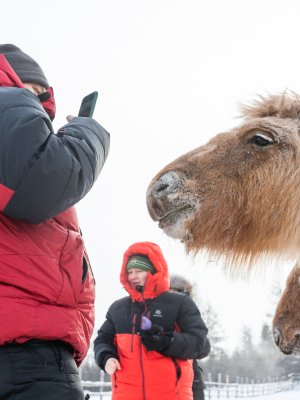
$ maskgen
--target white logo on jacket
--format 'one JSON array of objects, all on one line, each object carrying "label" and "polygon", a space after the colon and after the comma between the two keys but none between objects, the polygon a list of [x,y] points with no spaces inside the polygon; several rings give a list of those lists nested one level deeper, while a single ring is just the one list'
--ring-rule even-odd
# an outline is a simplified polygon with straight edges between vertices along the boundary
[{"label": "white logo on jacket", "polygon": [[155,311],[153,315],[153,317],[161,317],[159,318],[163,317],[162,312],[162,311],[158,309],[156,310]]}]

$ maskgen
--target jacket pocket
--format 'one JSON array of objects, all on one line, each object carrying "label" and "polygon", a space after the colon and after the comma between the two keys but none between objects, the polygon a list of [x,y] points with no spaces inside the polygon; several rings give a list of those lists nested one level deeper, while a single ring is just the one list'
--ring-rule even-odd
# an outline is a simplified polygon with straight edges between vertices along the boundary
[{"label": "jacket pocket", "polygon": [[84,283],[87,277],[88,273],[88,263],[85,257],[86,256],[83,256],[82,265],[82,283]]},{"label": "jacket pocket", "polygon": [[[81,237],[79,233],[68,229],[68,238],[65,246],[63,250],[59,261],[62,278],[63,283],[62,284],[60,295],[58,299],[58,303],[63,305],[72,306],[77,305],[82,285],[82,281],[84,272],[83,260],[84,256],[83,242]],[[85,278],[86,280],[88,269]]]},{"label": "jacket pocket", "polygon": [[176,359],[172,358],[172,360],[174,364],[176,375],[176,386],[181,377],[181,368]]}]

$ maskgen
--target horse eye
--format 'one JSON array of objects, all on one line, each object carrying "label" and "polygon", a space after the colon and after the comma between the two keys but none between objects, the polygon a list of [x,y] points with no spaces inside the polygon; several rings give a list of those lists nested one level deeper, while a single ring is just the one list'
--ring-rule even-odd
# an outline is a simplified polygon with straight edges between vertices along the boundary
[{"label": "horse eye", "polygon": [[269,136],[261,134],[256,134],[256,135],[252,137],[250,141],[251,143],[256,145],[260,147],[264,147],[267,146],[274,143],[273,142],[273,141]]}]

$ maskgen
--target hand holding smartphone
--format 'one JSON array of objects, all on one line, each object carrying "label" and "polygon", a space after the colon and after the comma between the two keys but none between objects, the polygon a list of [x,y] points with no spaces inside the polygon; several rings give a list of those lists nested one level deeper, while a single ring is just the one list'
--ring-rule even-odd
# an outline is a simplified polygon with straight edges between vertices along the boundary
[{"label": "hand holding smartphone", "polygon": [[79,111],[78,116],[85,117],[92,117],[95,107],[98,96],[98,92],[96,91],[93,92],[83,98]]}]

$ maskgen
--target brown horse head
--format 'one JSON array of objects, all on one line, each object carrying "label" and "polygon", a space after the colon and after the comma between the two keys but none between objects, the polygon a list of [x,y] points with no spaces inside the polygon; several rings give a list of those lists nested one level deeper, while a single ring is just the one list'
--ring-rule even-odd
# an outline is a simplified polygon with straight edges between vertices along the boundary
[{"label": "brown horse head", "polygon": [[274,339],[276,344],[282,352],[288,355],[293,354],[300,356],[300,268],[297,264],[291,272],[287,280],[286,287],[278,304],[275,315],[273,319],[273,331]]},{"label": "brown horse head", "polygon": [[185,245],[187,250],[195,253],[202,249],[206,249],[213,254],[226,256],[231,265],[238,261],[248,265],[259,255],[292,254],[299,251],[300,233],[300,142],[299,138],[300,118],[300,96],[292,93],[261,98],[252,105],[243,109],[244,123],[228,132],[218,134],[206,144],[178,158],[162,169],[152,180],[147,191],[147,205],[150,215],[169,236],[181,240]]}]

